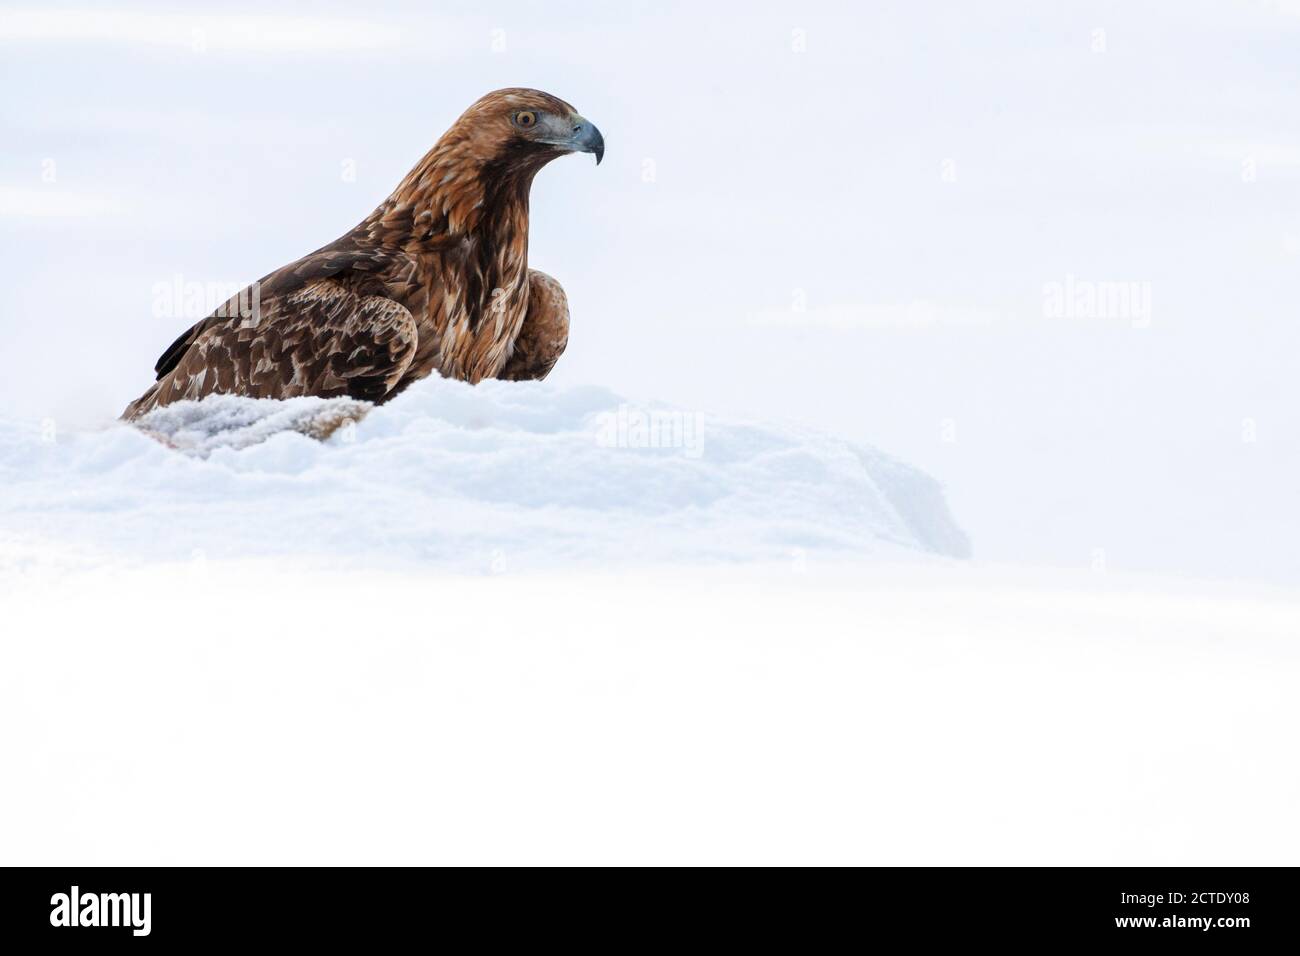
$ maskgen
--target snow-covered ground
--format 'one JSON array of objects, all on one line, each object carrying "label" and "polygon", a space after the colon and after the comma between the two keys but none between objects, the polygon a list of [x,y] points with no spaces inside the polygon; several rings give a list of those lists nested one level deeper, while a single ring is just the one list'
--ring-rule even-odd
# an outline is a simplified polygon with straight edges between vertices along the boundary
[{"label": "snow-covered ground", "polygon": [[878,452],[804,429],[686,416],[669,407],[633,408],[603,389],[427,380],[378,410],[312,400],[265,404],[227,399],[166,410],[145,422],[153,437],[125,425],[54,435],[32,422],[0,428],[0,605],[0,755],[6,775],[0,855],[8,863],[854,862],[859,863],[1285,863],[1300,851],[1300,775],[1289,755],[1300,708],[1295,693],[1300,606],[1290,594],[1089,572],[1031,571],[955,560],[968,546],[932,479]]},{"label": "snow-covered ground", "polygon": [[[476,387],[432,377],[367,415],[359,403],[300,398],[286,403],[227,397],[159,409],[140,424],[155,437],[123,425],[58,435],[37,422],[0,424],[0,562],[146,560],[284,555],[337,565],[420,563],[471,572],[673,559],[736,561],[770,560],[823,551],[844,555],[925,553],[966,556],[970,544],[951,518],[935,480],[868,447],[804,429],[724,420],[665,406],[633,406],[605,389],[492,381]],[[302,433],[329,433],[323,442]]]},{"label": "snow-covered ground", "polygon": [[888,863],[1289,864],[1300,852],[1295,751],[1298,605],[1276,596],[947,564],[795,564],[464,576],[431,571],[306,571],[269,560],[94,571],[29,583],[4,595],[5,639],[0,645],[0,737],[5,776],[2,858],[8,863]]}]

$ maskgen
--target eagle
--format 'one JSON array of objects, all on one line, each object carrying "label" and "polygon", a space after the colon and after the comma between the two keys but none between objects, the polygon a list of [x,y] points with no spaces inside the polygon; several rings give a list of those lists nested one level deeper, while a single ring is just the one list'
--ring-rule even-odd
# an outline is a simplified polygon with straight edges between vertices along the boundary
[{"label": "eagle", "polygon": [[156,382],[123,412],[129,421],[167,404],[221,393],[279,399],[302,396],[344,397],[383,404],[411,383],[434,372],[474,384],[486,378],[541,379],[549,373],[568,343],[569,311],[565,291],[555,279],[528,266],[529,195],[534,176],[546,163],[571,152],[593,153],[598,165],[605,153],[602,133],[565,101],[536,89],[514,88],[490,92],[468,108],[372,214],[341,238],[275,271],[237,294],[174,341],[155,364]]}]

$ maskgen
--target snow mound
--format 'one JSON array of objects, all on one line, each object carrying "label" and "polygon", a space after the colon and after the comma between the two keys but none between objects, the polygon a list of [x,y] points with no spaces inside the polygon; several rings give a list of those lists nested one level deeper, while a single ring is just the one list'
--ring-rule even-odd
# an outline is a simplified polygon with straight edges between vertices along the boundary
[{"label": "snow mound", "polygon": [[634,406],[603,388],[489,381],[476,386],[430,377],[381,408],[345,400],[299,399],[281,402],[225,396],[158,409],[139,424],[63,435],[33,424],[0,421],[0,566],[20,565],[63,552],[140,561],[292,555],[332,563],[417,563],[485,571],[573,564],[601,565],[672,560],[763,561],[826,552],[838,556],[969,555],[969,543],[948,512],[940,486],[930,477],[873,449],[805,429],[720,419],[664,405]]}]

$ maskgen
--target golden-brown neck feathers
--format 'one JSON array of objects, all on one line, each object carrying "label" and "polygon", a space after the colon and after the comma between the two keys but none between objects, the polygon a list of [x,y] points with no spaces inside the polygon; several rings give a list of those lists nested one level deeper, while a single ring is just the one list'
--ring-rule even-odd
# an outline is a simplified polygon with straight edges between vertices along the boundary
[{"label": "golden-brown neck feathers", "polygon": [[461,236],[505,212],[493,206],[522,204],[526,216],[528,193],[534,174],[565,151],[533,140],[513,120],[522,111],[553,115],[575,115],[573,107],[558,98],[536,90],[514,88],[491,92],[469,107],[398,186],[388,201],[399,206],[411,204],[417,218],[427,210],[435,221],[445,220],[447,232]]}]

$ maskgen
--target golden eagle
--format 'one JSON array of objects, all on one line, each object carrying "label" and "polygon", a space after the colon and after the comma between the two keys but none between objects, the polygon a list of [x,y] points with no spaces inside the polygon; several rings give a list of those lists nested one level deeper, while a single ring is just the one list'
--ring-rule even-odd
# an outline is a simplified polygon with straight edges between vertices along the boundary
[{"label": "golden eagle", "polygon": [[181,335],[156,362],[157,382],[122,414],[131,420],[158,406],[218,393],[267,398],[351,396],[380,404],[431,372],[475,383],[485,378],[540,379],[548,374],[567,344],[569,313],[564,289],[551,277],[527,267],[529,196],[533,176],[548,162],[569,152],[591,152],[599,164],[605,147],[600,131],[562,100],[534,89],[497,90],[476,101],[450,128],[382,204],[348,234],[256,282]]}]

